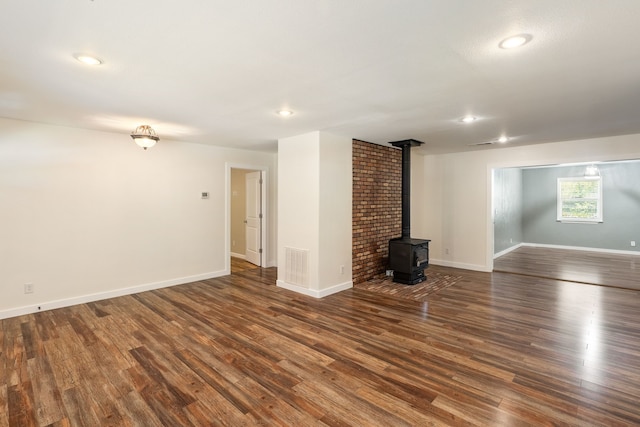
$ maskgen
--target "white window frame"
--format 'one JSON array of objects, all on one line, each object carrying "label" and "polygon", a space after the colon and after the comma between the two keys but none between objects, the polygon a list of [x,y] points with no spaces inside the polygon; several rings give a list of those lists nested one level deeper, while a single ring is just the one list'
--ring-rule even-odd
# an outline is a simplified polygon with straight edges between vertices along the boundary
[{"label": "white window frame", "polygon": [[[557,221],[562,222],[596,223],[603,223],[603,188],[601,176],[595,177],[573,177],[557,178]],[[575,182],[577,181],[598,181],[598,193],[597,198],[573,199],[562,199],[562,182]],[[596,218],[587,218],[563,217],[562,212],[563,200],[596,200],[597,204],[596,211]]]}]

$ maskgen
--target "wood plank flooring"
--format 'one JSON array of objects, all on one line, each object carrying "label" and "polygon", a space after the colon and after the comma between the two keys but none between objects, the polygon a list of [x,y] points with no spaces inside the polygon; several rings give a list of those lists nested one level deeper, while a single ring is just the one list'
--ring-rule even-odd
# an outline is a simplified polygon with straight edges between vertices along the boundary
[{"label": "wood plank flooring", "polygon": [[505,272],[591,284],[640,290],[640,255],[613,254],[609,253],[527,246],[523,246],[494,260],[494,271]]},{"label": "wood plank flooring", "polygon": [[613,426],[640,425],[640,292],[501,273],[481,273],[430,266],[432,270],[463,275],[463,280],[433,295],[423,303],[352,289],[318,300],[275,287],[276,269],[251,268],[225,277],[3,320],[0,325],[0,426],[254,426],[540,426],[544,425]]},{"label": "wood plank flooring", "polygon": [[252,269],[258,268],[256,265],[249,262],[243,259],[236,257],[231,257],[230,265],[232,274],[235,273]]}]

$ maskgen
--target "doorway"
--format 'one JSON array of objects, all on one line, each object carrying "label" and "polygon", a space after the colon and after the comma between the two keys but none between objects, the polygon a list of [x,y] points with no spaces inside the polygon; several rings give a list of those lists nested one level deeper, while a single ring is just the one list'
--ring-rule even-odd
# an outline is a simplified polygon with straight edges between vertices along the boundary
[{"label": "doorway", "polygon": [[[640,191],[636,184],[640,178],[640,161],[636,160],[601,162],[596,161],[566,164],[499,168],[492,171],[492,183],[493,271],[513,273],[586,283],[640,289],[635,276],[639,250],[635,240],[640,226],[640,212],[637,202],[640,198]],[[599,192],[585,193],[578,202],[566,203],[560,195],[561,182],[585,182],[598,182]],[[593,186],[578,186],[574,189],[590,188]],[[597,211],[602,215],[598,218],[594,216]],[[568,220],[564,214],[573,215]]]},{"label": "doorway", "polygon": [[238,167],[230,167],[230,189],[229,194],[230,198],[229,211],[229,254],[236,264],[241,260],[254,266],[261,267],[265,266],[266,206],[265,193],[264,189],[266,172],[263,170]]}]

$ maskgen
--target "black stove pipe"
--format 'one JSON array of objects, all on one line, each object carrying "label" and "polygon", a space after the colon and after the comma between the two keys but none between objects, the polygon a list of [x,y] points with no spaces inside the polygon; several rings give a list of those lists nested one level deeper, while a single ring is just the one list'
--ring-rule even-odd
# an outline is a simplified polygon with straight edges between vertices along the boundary
[{"label": "black stove pipe", "polygon": [[411,238],[410,213],[410,192],[411,170],[411,147],[423,144],[423,142],[412,139],[390,142],[391,145],[402,149],[402,232],[402,238]]}]

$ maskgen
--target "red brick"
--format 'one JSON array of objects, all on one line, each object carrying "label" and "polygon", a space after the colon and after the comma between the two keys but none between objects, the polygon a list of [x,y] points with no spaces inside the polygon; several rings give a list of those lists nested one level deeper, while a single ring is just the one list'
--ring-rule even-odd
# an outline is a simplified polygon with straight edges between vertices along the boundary
[{"label": "red brick", "polygon": [[353,213],[352,224],[353,230],[352,243],[353,263],[352,274],[354,283],[360,283],[384,272],[387,268],[388,254],[388,240],[401,236],[401,150],[391,147],[386,147],[353,139]]}]

